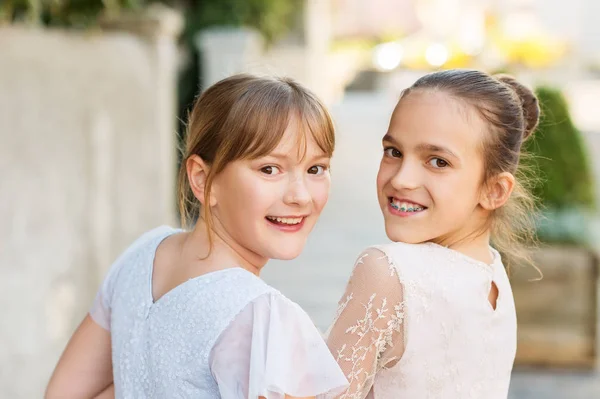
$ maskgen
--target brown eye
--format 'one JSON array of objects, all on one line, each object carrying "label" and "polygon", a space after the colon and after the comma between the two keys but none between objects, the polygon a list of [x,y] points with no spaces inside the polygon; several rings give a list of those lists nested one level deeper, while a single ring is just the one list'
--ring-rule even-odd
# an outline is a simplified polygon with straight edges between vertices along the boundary
[{"label": "brown eye", "polygon": [[389,148],[384,149],[385,154],[390,157],[395,158],[399,158],[403,155],[402,154],[398,149],[391,147],[387,147]]},{"label": "brown eye", "polygon": [[270,166],[265,166],[260,169],[261,172],[268,175],[275,175],[279,173],[280,172],[278,167],[269,165]]},{"label": "brown eye", "polygon": [[322,165],[314,165],[308,169],[308,173],[311,174],[317,175],[321,175],[326,171],[326,167]]},{"label": "brown eye", "polygon": [[449,165],[448,162],[440,158],[432,158],[429,162],[430,165],[435,168],[444,168],[448,166]]}]

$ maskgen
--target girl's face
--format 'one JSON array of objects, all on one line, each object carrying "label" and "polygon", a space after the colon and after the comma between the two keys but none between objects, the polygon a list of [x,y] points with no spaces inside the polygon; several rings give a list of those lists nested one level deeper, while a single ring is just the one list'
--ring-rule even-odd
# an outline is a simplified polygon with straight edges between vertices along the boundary
[{"label": "girl's face", "polygon": [[489,214],[481,205],[484,166],[481,148],[485,125],[476,113],[468,106],[462,104],[443,92],[426,90],[412,92],[400,101],[393,113],[388,131],[383,140],[384,152],[377,178],[378,199],[384,216],[386,232],[390,240],[411,243],[431,241],[444,245],[451,245],[476,233],[484,224]]},{"label": "girl's face", "polygon": [[[272,258],[289,260],[298,256],[304,247],[308,236],[327,202],[330,188],[330,157],[319,148],[310,134],[299,130],[299,125],[292,118],[279,145],[268,155],[258,159],[248,160],[238,160],[231,163],[215,178],[211,191],[215,201],[212,211],[213,217],[227,237],[223,237],[247,258],[268,260]],[[306,153],[298,147],[298,135],[306,135]]]}]

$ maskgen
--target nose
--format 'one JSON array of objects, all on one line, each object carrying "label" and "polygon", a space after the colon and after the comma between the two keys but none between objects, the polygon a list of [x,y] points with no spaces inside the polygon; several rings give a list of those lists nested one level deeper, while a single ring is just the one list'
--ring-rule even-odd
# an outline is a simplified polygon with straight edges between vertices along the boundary
[{"label": "nose", "polygon": [[310,203],[312,198],[304,178],[299,176],[293,176],[290,180],[283,198],[284,203],[288,205],[304,206]]},{"label": "nose", "polygon": [[395,174],[391,177],[390,183],[395,190],[412,190],[418,188],[421,184],[421,168],[419,162],[411,162],[411,160],[405,158],[401,163],[399,163]]}]

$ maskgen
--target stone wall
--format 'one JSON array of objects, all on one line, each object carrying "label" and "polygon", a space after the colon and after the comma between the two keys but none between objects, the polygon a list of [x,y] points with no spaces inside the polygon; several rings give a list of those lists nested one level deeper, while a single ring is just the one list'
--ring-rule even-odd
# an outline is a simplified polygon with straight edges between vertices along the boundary
[{"label": "stone wall", "polygon": [[74,329],[84,316],[107,269],[120,252],[140,233],[159,224],[175,222],[174,196],[176,156],[175,149],[175,101],[176,37],[181,27],[180,17],[166,10],[152,9],[147,15],[104,22],[105,30],[81,33],[13,27],[0,27],[0,301],[3,311],[0,323],[0,398],[40,398],[53,368]]}]

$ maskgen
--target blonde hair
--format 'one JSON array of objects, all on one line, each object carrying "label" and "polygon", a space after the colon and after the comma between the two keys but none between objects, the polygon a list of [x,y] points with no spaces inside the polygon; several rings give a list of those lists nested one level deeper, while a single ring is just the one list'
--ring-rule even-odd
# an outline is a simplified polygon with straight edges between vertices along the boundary
[{"label": "blonde hair", "polygon": [[481,71],[456,69],[436,72],[422,77],[403,93],[404,97],[417,90],[439,90],[473,107],[488,126],[488,134],[482,144],[484,163],[484,182],[501,172],[509,172],[515,176],[516,183],[509,201],[502,207],[495,210],[489,222],[494,246],[508,258],[508,263],[526,262],[532,264],[525,244],[532,245],[535,241],[535,201],[528,188],[529,183],[519,167],[522,143],[535,131],[538,124],[540,110],[537,98],[534,93],[511,76],[505,75],[492,76]]},{"label": "blonde hair", "polygon": [[182,227],[191,227],[201,215],[208,226],[210,244],[212,248],[212,220],[209,206],[202,207],[192,192],[187,173],[186,162],[193,155],[199,156],[209,167],[204,190],[204,203],[207,204],[214,179],[231,162],[242,159],[254,159],[267,155],[278,146],[293,116],[300,127],[300,131],[305,133],[298,136],[299,152],[306,151],[306,135],[310,134],[316,143],[327,156],[332,157],[335,142],[333,122],[326,108],[314,94],[290,78],[260,77],[244,74],[239,74],[224,79],[210,87],[197,99],[189,116],[185,142],[182,152],[182,161],[179,172],[177,190],[179,208]]}]

